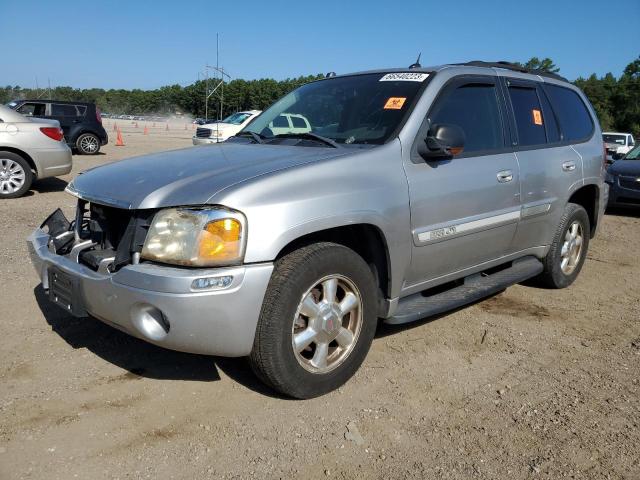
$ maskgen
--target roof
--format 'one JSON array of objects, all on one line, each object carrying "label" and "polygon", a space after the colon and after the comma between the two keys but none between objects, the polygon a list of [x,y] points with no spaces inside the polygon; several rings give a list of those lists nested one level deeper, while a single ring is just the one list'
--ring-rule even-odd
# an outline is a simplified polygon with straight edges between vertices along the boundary
[{"label": "roof", "polygon": [[14,102],[50,102],[58,104],[62,104],[83,105],[95,105],[95,102],[72,101],[68,101],[51,99],[21,99],[17,100],[14,100]]},{"label": "roof", "polygon": [[445,64],[414,68],[409,67],[403,68],[373,69],[373,70],[356,72],[342,75],[337,75],[337,77],[354,75],[371,74],[397,73],[408,72],[431,73],[437,72],[445,69],[470,67],[490,70],[494,74],[497,69],[516,72],[520,74],[530,75],[539,81],[539,77],[552,79],[563,82],[570,83],[567,79],[555,73],[539,70],[528,69],[520,65],[502,61],[496,62],[474,61],[468,61],[470,62]]}]

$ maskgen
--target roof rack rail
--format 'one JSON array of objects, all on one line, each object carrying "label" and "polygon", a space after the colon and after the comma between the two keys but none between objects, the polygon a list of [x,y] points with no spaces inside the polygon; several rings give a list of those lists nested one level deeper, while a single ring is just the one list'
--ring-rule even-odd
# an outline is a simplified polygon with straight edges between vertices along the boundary
[{"label": "roof rack rail", "polygon": [[537,75],[567,82],[569,81],[564,77],[555,73],[542,70],[525,68],[524,66],[509,62],[503,61],[494,62],[476,61],[478,60],[453,64],[453,65],[485,67],[492,68],[500,68],[508,70]]}]

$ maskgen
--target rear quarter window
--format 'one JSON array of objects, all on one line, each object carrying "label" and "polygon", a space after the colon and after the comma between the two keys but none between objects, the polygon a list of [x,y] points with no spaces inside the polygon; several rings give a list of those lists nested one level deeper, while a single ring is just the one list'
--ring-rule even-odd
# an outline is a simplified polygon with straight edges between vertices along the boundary
[{"label": "rear quarter window", "polygon": [[548,84],[544,87],[549,97],[559,122],[564,141],[573,141],[584,140],[590,136],[593,130],[593,122],[590,114],[584,102],[576,92],[567,88]]}]

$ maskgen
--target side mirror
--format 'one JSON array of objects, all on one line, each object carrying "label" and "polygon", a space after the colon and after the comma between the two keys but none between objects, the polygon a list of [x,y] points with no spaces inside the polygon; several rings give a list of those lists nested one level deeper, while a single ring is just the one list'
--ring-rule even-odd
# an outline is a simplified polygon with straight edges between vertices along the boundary
[{"label": "side mirror", "polygon": [[459,127],[455,125],[445,124],[434,124],[430,129],[424,141],[418,144],[417,153],[426,160],[450,159],[455,155],[459,154],[464,150],[465,136],[463,130]]}]

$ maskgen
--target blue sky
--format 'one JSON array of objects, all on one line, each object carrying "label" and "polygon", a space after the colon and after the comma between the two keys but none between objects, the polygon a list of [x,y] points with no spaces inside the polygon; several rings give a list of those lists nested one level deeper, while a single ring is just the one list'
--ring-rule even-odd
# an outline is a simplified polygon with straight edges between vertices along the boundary
[{"label": "blue sky", "polygon": [[152,88],[175,83],[185,85],[193,82],[206,63],[215,64],[216,31],[220,34],[220,61],[234,78],[282,78],[333,71],[340,73],[376,68],[409,66],[422,51],[422,65],[429,65],[478,59],[489,60],[526,60],[532,56],[551,57],[569,80],[595,72],[600,76],[610,71],[617,76],[640,54],[640,0],[570,0],[502,1],[482,0],[456,1],[300,0],[296,2],[266,1],[193,0],[183,1],[58,1],[0,0],[0,85],[35,86],[36,76],[41,87],[50,79],[52,85],[68,85],[81,88]]}]

